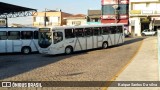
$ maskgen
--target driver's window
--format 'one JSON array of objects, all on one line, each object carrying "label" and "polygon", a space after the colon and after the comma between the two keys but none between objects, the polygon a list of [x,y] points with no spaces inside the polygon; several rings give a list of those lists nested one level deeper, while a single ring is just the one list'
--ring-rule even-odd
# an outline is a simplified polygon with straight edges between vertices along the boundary
[{"label": "driver's window", "polygon": [[61,32],[54,32],[53,35],[54,44],[55,44],[63,40],[63,33]]}]

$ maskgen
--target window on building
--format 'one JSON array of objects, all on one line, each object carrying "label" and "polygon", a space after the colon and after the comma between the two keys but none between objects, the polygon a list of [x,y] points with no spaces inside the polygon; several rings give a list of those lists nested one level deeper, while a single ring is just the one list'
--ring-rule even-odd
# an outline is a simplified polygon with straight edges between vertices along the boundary
[{"label": "window on building", "polygon": [[33,22],[36,22],[36,17],[33,17]]},{"label": "window on building", "polygon": [[120,4],[119,7],[119,14],[128,14],[128,10],[129,6],[126,4]]},{"label": "window on building", "polygon": [[9,31],[8,34],[8,39],[11,40],[15,40],[20,39],[20,32],[18,31]]},{"label": "window on building", "polygon": [[114,8],[112,6],[114,5],[102,5],[102,14],[105,15],[114,15]]},{"label": "window on building", "polygon": [[49,22],[49,17],[45,17],[45,21],[48,22]]},{"label": "window on building", "polygon": [[72,21],[72,25],[81,25],[81,21]]},{"label": "window on building", "polygon": [[95,18],[95,22],[98,22],[100,20],[97,18]]},{"label": "window on building", "polygon": [[[115,8],[114,10],[113,5],[103,5],[102,8],[102,14],[105,15],[114,15],[115,13]],[[128,7],[129,9],[128,4],[119,4],[118,7],[119,5],[118,12],[120,14],[128,14]]]}]

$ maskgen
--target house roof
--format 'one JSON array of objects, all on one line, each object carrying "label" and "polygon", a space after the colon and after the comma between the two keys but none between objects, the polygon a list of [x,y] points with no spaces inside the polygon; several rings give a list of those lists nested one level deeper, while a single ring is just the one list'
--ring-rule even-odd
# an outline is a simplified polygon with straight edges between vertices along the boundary
[{"label": "house roof", "polygon": [[63,18],[68,17],[69,17],[73,15],[73,14],[68,13],[64,12],[62,12],[62,17],[65,17]]},{"label": "house roof", "polygon": [[61,12],[62,13],[62,17],[68,17],[74,15],[72,14],[64,12],[60,11],[62,10],[56,11],[58,10],[50,10],[45,12]]},{"label": "house roof", "polygon": [[70,17],[70,19],[75,18],[86,18],[86,15],[82,14],[74,14],[76,15],[72,15],[65,18],[69,19]]}]

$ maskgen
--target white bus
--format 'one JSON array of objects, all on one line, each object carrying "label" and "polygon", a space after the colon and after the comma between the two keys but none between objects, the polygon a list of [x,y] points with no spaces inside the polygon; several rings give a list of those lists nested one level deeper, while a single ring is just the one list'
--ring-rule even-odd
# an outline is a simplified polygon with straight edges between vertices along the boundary
[{"label": "white bus", "polygon": [[78,51],[91,49],[98,48],[106,48],[109,46],[120,44],[124,42],[124,34],[123,25],[121,24],[104,24],[102,25],[93,25],[75,26],[62,26],[50,28],[39,28],[39,36],[38,43],[40,47],[39,52],[45,54],[59,54],[63,53],[70,54],[73,52]]},{"label": "white bus", "polygon": [[38,51],[38,28],[16,28],[11,27],[7,28],[0,28],[0,53],[8,53],[17,52],[21,52],[25,54],[28,54],[35,51]]}]

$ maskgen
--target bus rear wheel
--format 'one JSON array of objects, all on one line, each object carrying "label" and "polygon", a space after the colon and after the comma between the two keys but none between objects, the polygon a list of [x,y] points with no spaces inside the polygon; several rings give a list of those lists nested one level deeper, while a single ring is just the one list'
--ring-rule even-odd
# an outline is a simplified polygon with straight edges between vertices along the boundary
[{"label": "bus rear wheel", "polygon": [[108,43],[107,42],[103,42],[102,47],[104,49],[108,48]]},{"label": "bus rear wheel", "polygon": [[73,52],[73,48],[71,46],[67,46],[69,47],[66,47],[65,52],[67,54],[71,54]]},{"label": "bus rear wheel", "polygon": [[23,54],[27,54],[31,53],[31,48],[29,47],[23,47],[21,51]]}]

